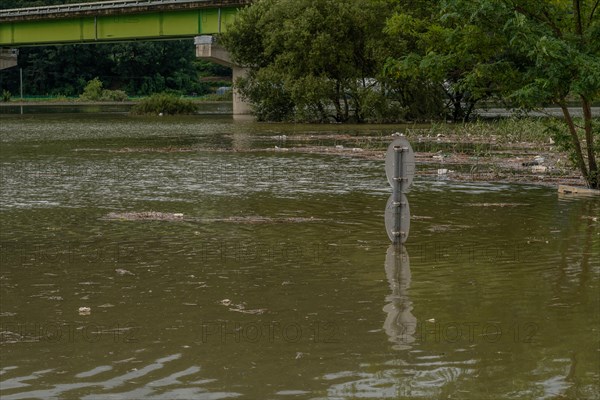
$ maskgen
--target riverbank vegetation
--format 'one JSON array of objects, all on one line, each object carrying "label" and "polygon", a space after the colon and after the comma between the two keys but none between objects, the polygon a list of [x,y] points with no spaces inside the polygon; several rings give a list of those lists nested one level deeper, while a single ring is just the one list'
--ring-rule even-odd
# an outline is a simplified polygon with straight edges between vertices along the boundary
[{"label": "riverbank vegetation", "polygon": [[197,105],[193,102],[189,100],[183,99],[173,94],[165,93],[158,93],[142,100],[133,106],[130,112],[134,115],[161,115],[194,114],[197,110]]},{"label": "riverbank vegetation", "polygon": [[[600,99],[600,9],[598,2],[581,0],[482,0],[424,1],[392,0],[258,0],[238,13],[236,20],[219,39],[237,64],[247,68],[249,74],[235,83],[242,96],[251,103],[258,120],[338,123],[430,121],[468,122],[477,119],[477,110],[490,104],[526,111],[554,105],[562,111],[562,120],[550,122],[546,134],[571,153],[573,162],[590,186],[600,188],[600,129],[598,119],[593,117],[591,105]],[[146,95],[163,92],[195,96],[215,93],[218,83],[206,76],[231,76],[231,70],[196,59],[191,39],[175,41],[34,47],[20,49],[19,64],[24,70],[24,90],[26,94],[74,96],[88,97],[85,86],[97,77],[103,84],[99,91],[88,93],[101,98]],[[13,68],[0,72],[0,88],[17,94],[18,70]],[[69,0],[5,0],[0,8],[7,8],[73,2]],[[577,121],[567,104],[577,103],[582,120]],[[153,99],[148,101],[149,110],[161,112],[149,106],[161,103]]]},{"label": "riverbank vegetation", "polygon": [[[570,150],[576,166],[591,187],[600,188],[600,128],[591,111],[591,104],[600,97],[600,27],[598,2],[532,0],[525,2],[486,0],[423,1],[387,0],[258,0],[239,14],[235,25],[221,39],[236,62],[249,70],[247,77],[236,82],[240,91],[253,105],[258,118],[264,120],[336,122],[381,122],[436,119],[468,122],[478,105],[493,101],[508,107],[527,111],[551,105],[558,106],[563,112],[562,125],[552,128],[555,136],[562,137],[561,144]],[[583,118],[580,125],[576,123],[567,105],[570,100],[578,102]]]},{"label": "riverbank vegetation", "polygon": [[113,101],[122,102],[127,100],[128,98],[127,94],[121,90],[111,90],[103,89],[103,84],[98,77],[96,77],[88,82],[84,89],[83,93],[80,95],[80,99],[87,101]]}]

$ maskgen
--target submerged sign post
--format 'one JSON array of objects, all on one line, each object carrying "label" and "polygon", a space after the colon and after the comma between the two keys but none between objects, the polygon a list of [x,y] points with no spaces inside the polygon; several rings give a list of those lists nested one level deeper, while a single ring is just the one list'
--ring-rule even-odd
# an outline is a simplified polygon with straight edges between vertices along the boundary
[{"label": "submerged sign post", "polygon": [[397,134],[393,134],[395,138],[387,149],[385,164],[386,175],[389,183],[392,187],[393,191],[387,203],[385,211],[385,225],[387,233],[393,244],[404,243],[408,237],[410,225],[410,211],[408,201],[405,195],[408,191],[413,181],[415,169],[415,158],[413,150],[406,137]]}]

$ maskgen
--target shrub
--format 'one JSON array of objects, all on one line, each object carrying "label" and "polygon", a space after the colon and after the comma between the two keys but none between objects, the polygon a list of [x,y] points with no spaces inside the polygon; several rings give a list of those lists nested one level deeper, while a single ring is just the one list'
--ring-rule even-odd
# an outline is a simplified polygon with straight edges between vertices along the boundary
[{"label": "shrub", "polygon": [[99,101],[102,97],[103,91],[102,87],[103,85],[100,79],[97,77],[88,82],[84,89],[84,93],[79,97],[84,100],[93,101]]},{"label": "shrub", "polygon": [[88,82],[84,89],[84,93],[80,95],[81,100],[94,101],[124,101],[128,99],[127,95],[124,91],[120,90],[107,90],[102,88],[103,84],[101,80],[97,77]]},{"label": "shrub", "polygon": [[194,114],[198,107],[191,101],[182,99],[174,95],[166,93],[158,93],[144,99],[133,107],[132,106],[131,113],[139,115],[148,114],[156,115],[161,113],[165,115],[186,114]]},{"label": "shrub", "polygon": [[7,90],[3,90],[2,93],[2,101],[5,102],[9,102],[12,96],[11,92]]},{"label": "shrub", "polygon": [[118,101],[120,102],[128,100],[128,96],[124,91],[120,90],[104,90],[102,93],[101,100],[106,101]]}]

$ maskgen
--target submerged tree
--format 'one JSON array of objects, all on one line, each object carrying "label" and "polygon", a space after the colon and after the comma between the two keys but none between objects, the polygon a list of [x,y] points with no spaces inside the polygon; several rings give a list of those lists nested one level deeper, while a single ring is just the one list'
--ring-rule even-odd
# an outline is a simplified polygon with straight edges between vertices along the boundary
[{"label": "submerged tree", "polygon": [[[600,147],[595,141],[600,139],[598,120],[593,119],[590,104],[600,96],[600,20],[598,16],[598,1],[571,0],[537,1],[504,1],[504,7],[509,16],[503,28],[513,55],[511,68],[514,78],[507,86],[506,96],[522,108],[533,108],[540,104],[556,104],[561,108],[566,126],[571,139],[571,145],[578,167],[589,186],[600,189],[600,172],[597,160],[600,156]],[[583,126],[577,126],[568,107],[569,100],[578,101],[583,115]]]},{"label": "submerged tree", "polygon": [[[469,103],[494,96],[510,105],[527,110],[554,104],[561,108],[566,129],[577,166],[590,187],[600,188],[600,173],[597,161],[600,155],[598,120],[592,117],[591,104],[600,96],[600,39],[599,2],[580,0],[444,0],[430,20],[407,13],[398,14],[390,20],[388,29],[402,39],[409,33],[419,45],[410,52],[392,62],[388,69],[398,74],[422,74],[434,82],[445,85],[450,94],[457,97],[455,107],[471,107]],[[584,123],[579,127],[567,105],[575,100],[581,108]],[[461,113],[457,112],[454,117],[460,117]]]},{"label": "submerged tree", "polygon": [[259,119],[283,120],[288,119],[347,122],[373,119],[386,114],[393,105],[387,100],[385,83],[380,79],[383,64],[393,44],[383,33],[385,17],[389,11],[389,3],[382,0],[260,0],[239,13],[235,25],[231,26],[221,40],[236,62],[249,69],[248,77],[237,82],[241,92],[254,104]]}]

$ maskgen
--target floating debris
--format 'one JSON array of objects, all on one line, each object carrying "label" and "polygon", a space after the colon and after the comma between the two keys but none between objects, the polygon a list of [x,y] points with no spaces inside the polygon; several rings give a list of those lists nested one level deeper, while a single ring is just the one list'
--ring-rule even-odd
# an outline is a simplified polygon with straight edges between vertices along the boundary
[{"label": "floating debris", "polygon": [[454,231],[458,230],[471,228],[471,226],[465,225],[434,225],[427,228],[428,231],[433,232],[445,232]]},{"label": "floating debris", "polygon": [[229,311],[240,312],[240,313],[256,315],[260,315],[267,311],[266,309],[252,309],[248,310],[244,308],[230,308]]},{"label": "floating debris", "polygon": [[79,307],[78,312],[80,313],[78,314],[83,316],[87,315],[90,315],[91,313],[91,308],[89,307]]},{"label": "floating debris", "polygon": [[434,218],[430,216],[419,216],[415,215],[410,217],[412,218],[410,219],[415,220],[430,220]]},{"label": "floating debris", "polygon": [[106,219],[115,220],[129,220],[127,221],[146,220],[169,221],[183,220],[183,213],[167,213],[151,211],[146,211],[144,212],[125,212],[121,213],[113,212],[107,214]]},{"label": "floating debris", "polygon": [[103,219],[122,221],[180,221],[204,223],[226,222],[231,223],[264,224],[285,223],[301,223],[325,221],[322,219],[311,217],[275,217],[253,216],[248,216],[236,217],[238,216],[219,218],[202,218],[184,217],[184,213],[168,213],[149,211],[151,212],[128,212],[120,213],[112,212],[106,215]]},{"label": "floating debris", "polygon": [[246,309],[246,307],[244,303],[237,304],[233,304],[231,300],[229,299],[224,299],[220,301],[220,305],[221,304],[227,307],[231,306],[228,311],[232,311],[247,314],[258,315],[262,314],[268,310],[266,309]]},{"label": "floating debris", "polygon": [[205,222],[221,222],[244,223],[252,224],[269,223],[296,223],[313,222],[322,221],[324,220],[312,217],[307,218],[305,217],[286,217],[276,218],[257,216],[248,216],[244,217],[237,217],[219,218],[202,220]]},{"label": "floating debris", "polygon": [[528,206],[531,204],[525,203],[470,203],[465,205],[468,205],[466,206],[485,207],[507,207],[524,206]]},{"label": "floating debris", "polygon": [[131,276],[135,275],[135,274],[127,270],[118,268],[120,269],[115,269],[115,272],[119,275],[131,275]]},{"label": "floating debris", "polygon": [[525,162],[522,163],[522,166],[538,166],[545,162],[545,158],[541,156],[536,156],[533,161]]}]

